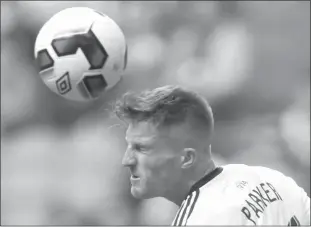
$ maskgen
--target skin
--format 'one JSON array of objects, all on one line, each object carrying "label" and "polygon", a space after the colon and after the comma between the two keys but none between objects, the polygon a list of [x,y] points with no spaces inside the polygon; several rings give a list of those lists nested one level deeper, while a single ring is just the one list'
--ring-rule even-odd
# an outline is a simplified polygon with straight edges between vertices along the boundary
[{"label": "skin", "polygon": [[210,146],[206,139],[202,140],[199,136],[195,136],[195,130],[191,128],[191,124],[187,123],[173,126],[159,128],[150,122],[145,121],[130,124],[126,132],[126,140],[128,145],[122,161],[123,166],[129,168],[131,175],[136,177],[135,179],[131,178],[131,192],[134,197],[140,199],[147,199],[157,197],[163,197],[173,202],[178,205],[180,205],[194,183],[196,182],[206,174],[215,168],[214,162],[212,161],[210,153]]}]

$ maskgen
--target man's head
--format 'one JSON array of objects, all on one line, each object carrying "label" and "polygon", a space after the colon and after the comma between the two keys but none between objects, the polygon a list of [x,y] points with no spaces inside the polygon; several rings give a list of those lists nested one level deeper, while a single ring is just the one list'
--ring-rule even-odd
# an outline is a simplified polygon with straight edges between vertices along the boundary
[{"label": "man's head", "polygon": [[213,127],[213,118],[211,109],[206,100],[196,93],[177,86],[166,86],[138,93],[126,93],[116,104],[115,112],[118,117],[128,123],[128,127],[126,133],[126,139],[128,146],[123,159],[122,164],[130,169],[132,175],[131,180],[132,186],[131,191],[134,197],[143,199],[157,197],[172,197],[179,188],[183,187],[185,183],[185,179],[189,178],[201,168],[200,160],[206,160],[206,157],[210,157],[210,152],[209,148]]}]

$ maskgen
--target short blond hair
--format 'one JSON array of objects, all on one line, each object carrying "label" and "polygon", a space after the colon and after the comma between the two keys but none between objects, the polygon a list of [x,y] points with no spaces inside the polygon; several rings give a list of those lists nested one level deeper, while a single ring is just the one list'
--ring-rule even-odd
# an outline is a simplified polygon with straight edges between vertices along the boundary
[{"label": "short blond hair", "polygon": [[182,87],[178,86],[167,85],[167,86],[160,87],[153,89],[135,93],[131,92],[128,92],[123,95],[121,99],[116,102],[115,113],[119,119],[132,122],[149,121],[160,127],[170,126],[183,123],[189,120],[196,127],[203,128],[211,134],[214,128],[214,122],[212,110],[206,99],[197,93]]}]

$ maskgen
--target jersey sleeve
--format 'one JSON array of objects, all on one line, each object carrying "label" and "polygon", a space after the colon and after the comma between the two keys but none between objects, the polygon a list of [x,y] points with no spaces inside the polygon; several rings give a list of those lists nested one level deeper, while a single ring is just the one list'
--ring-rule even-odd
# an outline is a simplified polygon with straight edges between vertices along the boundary
[{"label": "jersey sleeve", "polygon": [[[298,225],[306,225],[310,226],[310,198],[307,194],[304,189],[299,186],[292,178],[288,177],[287,178],[287,184],[290,189],[290,197],[293,198],[292,203],[292,214],[296,221]],[[290,222],[289,220],[289,226],[290,224],[291,220]]]},{"label": "jersey sleeve", "polygon": [[301,220],[300,224],[303,225],[309,225],[310,227],[310,196],[309,198],[307,194],[301,187],[300,190],[300,197],[301,205],[301,210],[300,214],[296,214],[298,215],[298,220]]}]

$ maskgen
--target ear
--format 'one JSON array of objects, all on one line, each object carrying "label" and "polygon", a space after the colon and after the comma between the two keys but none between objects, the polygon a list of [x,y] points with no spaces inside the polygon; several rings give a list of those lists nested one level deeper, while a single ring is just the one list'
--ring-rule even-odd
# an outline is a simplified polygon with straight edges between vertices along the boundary
[{"label": "ear", "polygon": [[196,159],[196,150],[192,148],[185,148],[182,152],[181,161],[182,167],[183,169],[190,168],[194,163]]}]

